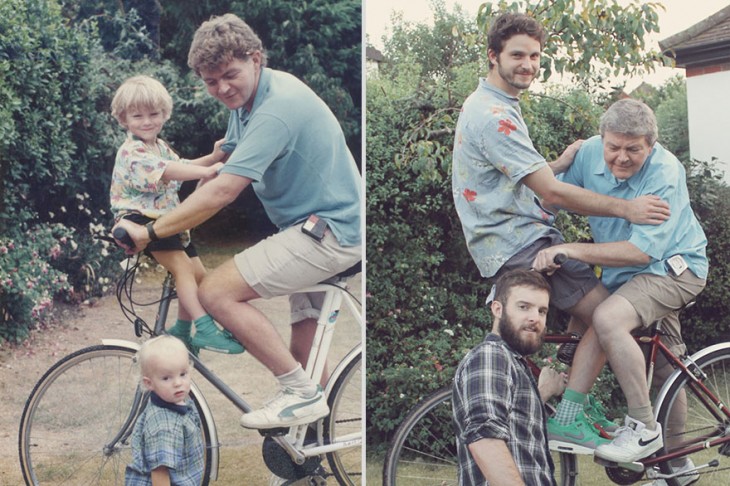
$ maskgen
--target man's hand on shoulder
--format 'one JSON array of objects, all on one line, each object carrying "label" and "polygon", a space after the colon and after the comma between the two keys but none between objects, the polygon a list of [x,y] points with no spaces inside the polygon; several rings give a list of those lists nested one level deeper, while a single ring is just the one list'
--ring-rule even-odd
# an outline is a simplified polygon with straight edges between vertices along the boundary
[{"label": "man's hand on shoulder", "polygon": [[554,161],[549,164],[555,175],[559,174],[567,171],[574,161],[575,156],[585,140],[579,139],[567,147],[563,153]]},{"label": "man's hand on shoulder", "polygon": [[671,215],[669,204],[658,196],[654,195],[644,195],[628,201],[628,211],[624,218],[634,224],[645,224],[658,225],[668,220]]}]

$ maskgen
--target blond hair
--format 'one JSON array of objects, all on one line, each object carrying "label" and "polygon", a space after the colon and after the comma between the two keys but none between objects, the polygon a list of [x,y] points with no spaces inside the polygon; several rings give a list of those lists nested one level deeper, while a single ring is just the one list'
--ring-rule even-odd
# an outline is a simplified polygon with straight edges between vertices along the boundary
[{"label": "blond hair", "polygon": [[151,77],[143,75],[139,75],[130,78],[123,82],[116,92],[111,104],[112,115],[122,126],[126,126],[126,115],[129,110],[146,108],[147,109],[158,110],[162,112],[165,122],[170,118],[173,104],[172,99],[165,87],[158,81]]},{"label": "blond hair", "polygon": [[220,16],[215,16],[201,25],[194,34],[188,56],[188,65],[197,75],[201,75],[201,70],[211,71],[229,63],[235,59],[246,60],[254,52],[258,50],[261,54],[261,67],[266,66],[266,55],[261,40],[249,25],[237,16],[231,13]]},{"label": "blond hair", "polygon": [[145,376],[149,374],[153,365],[154,358],[158,357],[165,358],[179,353],[186,356],[188,355],[188,351],[184,343],[179,339],[171,335],[161,335],[144,342],[141,347],[136,356],[137,363],[139,367],[141,376]]}]

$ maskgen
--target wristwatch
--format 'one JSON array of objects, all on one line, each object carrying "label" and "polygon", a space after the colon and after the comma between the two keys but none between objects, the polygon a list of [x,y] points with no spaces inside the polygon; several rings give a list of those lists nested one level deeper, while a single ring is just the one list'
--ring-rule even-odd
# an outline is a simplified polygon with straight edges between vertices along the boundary
[{"label": "wristwatch", "polygon": [[155,232],[153,226],[155,221],[150,221],[150,222],[146,224],[146,227],[149,239],[153,242],[159,240],[159,238]]}]

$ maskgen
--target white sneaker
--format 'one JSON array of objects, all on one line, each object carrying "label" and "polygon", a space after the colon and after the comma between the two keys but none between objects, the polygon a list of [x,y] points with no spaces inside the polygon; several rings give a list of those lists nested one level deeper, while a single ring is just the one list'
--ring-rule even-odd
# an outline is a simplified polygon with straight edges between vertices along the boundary
[{"label": "white sneaker", "polygon": [[[686,464],[682,467],[676,470],[675,473],[683,473],[689,471],[693,471],[684,475],[678,476],[675,478],[680,486],[687,486],[699,480],[699,472],[695,470],[695,464],[688,458]],[[663,479],[657,479],[650,483],[647,483],[642,486],[667,486],[667,482]]]},{"label": "white sneaker", "polygon": [[612,462],[623,463],[630,463],[649,456],[658,450],[663,447],[662,429],[660,424],[657,424],[657,429],[653,431],[646,428],[646,425],[627,416],[625,417],[625,425],[617,430],[615,434],[612,442],[598,446],[595,451],[595,457]]},{"label": "white sneaker", "polygon": [[240,423],[243,427],[253,429],[267,429],[308,424],[316,421],[328,415],[329,411],[325,395],[322,389],[318,384],[315,395],[311,397],[303,397],[295,393],[290,388],[283,388],[277,395],[262,408],[245,414],[240,418]]}]

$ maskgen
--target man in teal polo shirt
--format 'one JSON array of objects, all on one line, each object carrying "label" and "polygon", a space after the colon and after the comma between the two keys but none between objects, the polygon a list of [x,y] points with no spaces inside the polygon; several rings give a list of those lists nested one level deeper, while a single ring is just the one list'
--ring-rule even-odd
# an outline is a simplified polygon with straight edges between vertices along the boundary
[{"label": "man in teal polo shirt", "polygon": [[[690,205],[684,168],[678,159],[657,142],[657,126],[655,116],[648,106],[638,100],[626,99],[614,103],[602,117],[599,135],[584,142],[571,165],[563,175],[562,180],[598,193],[626,199],[648,194],[656,195],[667,201],[672,209],[670,220],[656,226],[633,224],[623,219],[589,217],[594,243],[573,243],[555,246],[541,251],[533,262],[537,270],[554,270],[553,257],[560,252],[572,259],[603,267],[602,282],[612,295],[598,306],[593,315],[593,328],[587,332],[577,350],[573,366],[596,371],[590,378],[585,374],[572,376],[567,387],[579,397],[589,391],[607,357],[628,402],[627,426],[620,429],[612,442],[595,448],[596,457],[615,462],[633,462],[651,454],[663,446],[661,426],[655,422],[645,373],[645,361],[641,350],[630,334],[661,320],[662,330],[668,334],[664,341],[677,353],[684,351],[677,312],[704,288],[708,272],[705,235]],[[671,367],[663,358],[657,365],[655,385],[659,386],[671,372]],[[681,479],[688,483],[697,479],[691,463],[680,459],[676,467],[690,472]],[[682,428],[681,412],[676,409],[678,419],[664,426]],[[551,423],[551,438],[560,439],[552,431],[561,429]],[[666,430],[665,437],[671,437],[671,430]]]},{"label": "man in teal polo shirt", "polygon": [[[237,255],[208,274],[199,287],[200,300],[205,309],[277,377],[281,392],[262,408],[244,415],[241,420],[243,427],[264,429],[312,423],[330,412],[321,386],[308,377],[302,366],[306,364],[322,301],[322,295],[296,294],[298,290],[327,279],[361,261],[361,179],[338,121],[323,101],[301,81],[286,73],[267,68],[265,51],[259,38],[245,22],[231,13],[204,22],[196,32],[190,48],[188,64],[202,79],[209,93],[231,110],[224,151],[230,154],[218,176],[197,189],[178,208],[144,227],[121,222],[134,241],[134,251],[140,251],[153,239],[167,236],[198,225],[232,202],[250,184],[279,232]],[[290,294],[292,331],[290,351],[268,319],[249,302],[254,299],[275,297]]]}]

